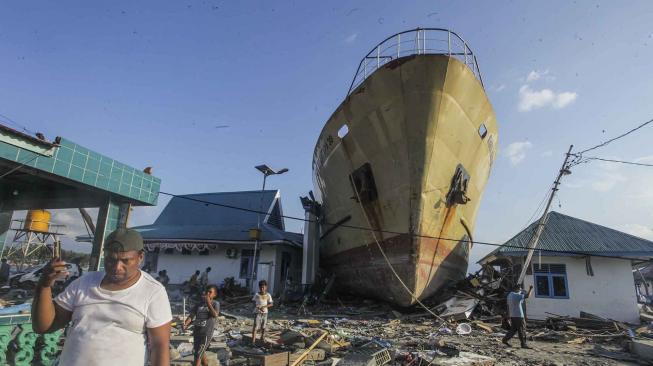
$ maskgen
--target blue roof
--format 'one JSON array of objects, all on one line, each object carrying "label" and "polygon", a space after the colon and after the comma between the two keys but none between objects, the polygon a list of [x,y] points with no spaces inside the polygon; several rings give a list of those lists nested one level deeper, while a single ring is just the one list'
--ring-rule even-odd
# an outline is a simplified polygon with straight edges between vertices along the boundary
[{"label": "blue roof", "polygon": [[[653,242],[600,225],[552,211],[549,215],[536,249],[543,249],[542,254],[549,256],[562,256],[605,255],[635,258],[653,257]],[[521,256],[526,254],[528,245],[538,224],[539,220],[532,223],[525,229],[514,236],[501,246],[479,261],[484,262],[492,256]]]},{"label": "blue roof", "polygon": [[[194,194],[173,197],[159,216],[152,225],[139,226],[133,228],[140,232],[146,242],[169,241],[181,241],[185,240],[196,241],[227,242],[251,242],[249,235],[249,230],[257,227],[258,211],[268,212],[260,215],[261,225],[261,241],[284,241],[297,245],[301,245],[303,239],[302,235],[285,231],[283,221],[279,190],[267,190],[262,193],[261,191],[249,191]],[[237,209],[232,207],[243,208],[251,211]],[[214,205],[209,203],[215,203],[223,206]]]}]

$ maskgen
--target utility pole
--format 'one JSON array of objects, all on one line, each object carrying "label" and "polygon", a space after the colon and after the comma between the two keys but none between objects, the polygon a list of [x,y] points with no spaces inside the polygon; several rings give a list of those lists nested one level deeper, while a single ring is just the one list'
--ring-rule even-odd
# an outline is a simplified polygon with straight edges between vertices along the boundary
[{"label": "utility pole", "polygon": [[562,176],[571,174],[571,172],[568,168],[567,165],[573,146],[571,144],[567,153],[561,168],[552,188],[551,193],[543,214],[539,221],[535,232],[528,245],[528,253],[517,282],[517,284],[522,284],[527,270],[530,265],[534,251],[536,247],[547,220],[549,208],[558,189]]}]

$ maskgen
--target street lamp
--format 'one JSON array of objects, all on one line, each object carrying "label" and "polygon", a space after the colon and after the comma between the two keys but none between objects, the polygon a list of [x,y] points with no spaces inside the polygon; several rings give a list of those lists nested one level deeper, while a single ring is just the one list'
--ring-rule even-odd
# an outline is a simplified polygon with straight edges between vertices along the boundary
[{"label": "street lamp", "polygon": [[257,215],[257,225],[255,237],[255,244],[253,258],[251,281],[251,285],[254,286],[254,279],[256,278],[257,266],[256,260],[260,237],[261,237],[261,221],[260,214],[263,209],[263,201],[266,182],[267,177],[273,175],[279,175],[290,171],[286,168],[275,171],[268,166],[263,164],[254,167],[262,173],[263,173],[263,183],[260,198],[260,202],[259,209]]}]

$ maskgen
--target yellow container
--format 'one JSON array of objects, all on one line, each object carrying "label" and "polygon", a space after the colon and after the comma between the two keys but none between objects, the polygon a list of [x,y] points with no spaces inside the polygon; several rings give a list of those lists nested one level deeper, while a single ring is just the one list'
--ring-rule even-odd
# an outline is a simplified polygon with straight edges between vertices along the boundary
[{"label": "yellow container", "polygon": [[25,219],[24,225],[24,229],[27,230],[37,232],[48,232],[51,215],[48,211],[44,210],[29,210]]}]

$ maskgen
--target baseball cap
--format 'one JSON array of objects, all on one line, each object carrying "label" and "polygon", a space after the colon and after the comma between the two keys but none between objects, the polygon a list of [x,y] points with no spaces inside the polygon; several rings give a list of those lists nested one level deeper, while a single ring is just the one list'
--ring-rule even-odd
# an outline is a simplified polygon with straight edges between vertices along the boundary
[{"label": "baseball cap", "polygon": [[144,246],[142,236],[137,231],[124,228],[118,228],[108,236],[105,242],[105,251],[114,252],[139,251],[143,250]]}]

